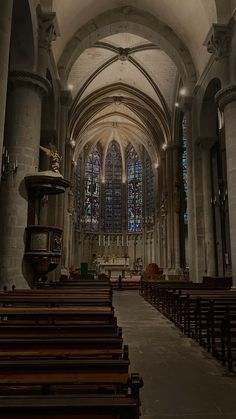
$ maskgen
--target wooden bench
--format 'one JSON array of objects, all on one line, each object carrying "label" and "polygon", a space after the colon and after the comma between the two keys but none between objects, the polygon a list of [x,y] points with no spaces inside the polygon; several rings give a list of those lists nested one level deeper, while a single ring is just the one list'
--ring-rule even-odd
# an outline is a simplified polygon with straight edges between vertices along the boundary
[{"label": "wooden bench", "polygon": [[9,324],[37,323],[68,324],[72,323],[85,324],[102,324],[111,324],[116,322],[113,308],[109,307],[95,307],[79,306],[65,307],[58,307],[0,307],[0,324],[6,322]]},{"label": "wooden bench", "polygon": [[90,293],[85,293],[81,295],[76,294],[58,295],[50,295],[46,294],[42,295],[34,295],[15,293],[11,295],[5,293],[0,295],[0,306],[25,306],[29,305],[40,306],[49,306],[53,307],[60,306],[112,306],[112,301],[111,296],[102,294]]},{"label": "wooden bench", "polygon": [[89,358],[93,357],[100,358],[110,358],[117,359],[119,358],[128,359],[128,348],[126,344],[123,348],[123,339],[118,337],[112,338],[111,337],[105,338],[44,338],[23,338],[0,338],[0,359],[7,358],[24,358],[35,357],[40,358],[44,357],[59,358]]},{"label": "wooden bench", "polygon": [[42,395],[27,397],[7,396],[0,396],[0,407],[2,417],[10,419],[20,419],[24,418],[41,419],[127,419],[139,419],[139,398],[132,396],[132,389],[131,396],[127,397],[122,395],[99,395],[95,396],[67,395],[60,396],[56,395],[49,395],[51,396]]},{"label": "wooden bench", "polygon": [[176,284],[151,281],[144,281],[141,292],[144,297],[177,325],[183,332],[197,341],[209,351],[214,356],[225,364],[227,364],[229,369],[233,370],[236,359],[236,291],[229,290],[230,281],[223,281],[217,280],[217,288],[211,286],[216,283],[215,280],[197,284],[187,283]]},{"label": "wooden bench", "polygon": [[128,372],[129,364],[129,360],[123,359],[114,360],[112,359],[66,359],[60,360],[39,358],[25,361],[25,359],[5,361],[0,360],[0,394],[21,393],[21,388],[27,387],[27,394],[34,394],[35,391],[44,394],[56,393],[57,389],[63,390],[64,386],[70,389],[71,394],[79,393],[84,391],[84,386],[94,386],[96,393],[100,390],[106,389],[106,385],[113,389],[113,394],[120,393],[126,394],[129,381],[129,376]]},{"label": "wooden bench", "polygon": [[226,312],[221,324],[221,345],[222,357],[221,362],[222,360],[223,365],[227,365],[228,369],[232,372],[235,371],[236,357],[236,312],[231,310],[227,307]]},{"label": "wooden bench", "polygon": [[121,329],[117,327],[112,304],[112,292],[109,284],[85,283],[80,281],[73,281],[73,285],[67,283],[43,288],[39,290],[13,290],[0,293],[0,405],[1,413],[12,419],[25,416],[41,419],[63,418],[72,419],[139,419],[139,390],[142,385],[142,381],[137,374],[129,376],[128,348],[123,343]]},{"label": "wooden bench", "polygon": [[84,338],[91,337],[99,339],[100,338],[117,337],[122,338],[122,328],[117,326],[116,324],[81,324],[60,325],[50,324],[22,324],[12,325],[5,321],[0,324],[0,339],[9,338],[38,338],[42,339],[47,338]]}]

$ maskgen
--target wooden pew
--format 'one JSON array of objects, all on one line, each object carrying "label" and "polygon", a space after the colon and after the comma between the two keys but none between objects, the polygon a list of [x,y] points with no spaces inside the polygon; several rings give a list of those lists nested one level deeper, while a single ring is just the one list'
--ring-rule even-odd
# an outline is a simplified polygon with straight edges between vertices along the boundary
[{"label": "wooden pew", "polygon": [[223,364],[228,366],[229,371],[233,372],[235,371],[236,357],[236,312],[227,307],[226,312],[221,324],[221,346],[222,356],[221,360]]},{"label": "wooden pew", "polygon": [[0,394],[21,393],[21,387],[27,387],[27,393],[32,395],[36,391],[45,394],[55,393],[59,387],[60,391],[69,386],[71,394],[83,392],[83,386],[94,386],[96,391],[105,389],[107,384],[112,389],[114,394],[119,393],[126,394],[129,378],[128,370],[129,366],[129,360],[123,359],[81,359],[46,359],[40,358],[25,361],[24,359],[5,361],[0,360]]},{"label": "wooden pew", "polygon": [[[236,291],[229,290],[230,281],[224,281],[221,288],[221,282],[217,281],[217,288],[215,289],[211,286],[216,281],[207,281],[203,284],[187,284],[155,283],[155,281],[149,281],[142,285],[142,293],[144,297],[170,319],[185,333],[196,340],[205,347],[217,358],[228,365],[229,369],[233,370],[234,363],[236,362]],[[229,312],[227,322],[225,319],[226,311]],[[225,322],[222,327],[223,320]]]},{"label": "wooden pew", "polygon": [[0,324],[0,339],[9,338],[38,338],[42,339],[47,338],[85,338],[92,337],[97,339],[110,337],[112,338],[117,337],[122,338],[122,328],[117,326],[116,324],[73,324],[68,325],[42,324],[21,324],[13,325],[9,324],[5,321]]},{"label": "wooden pew", "polygon": [[105,338],[46,338],[10,338],[0,339],[0,359],[17,358],[30,358],[34,357],[41,358],[45,357],[58,358],[95,358],[107,358],[117,359],[119,358],[128,359],[128,349],[127,345],[123,347],[123,339],[118,337],[112,338],[111,337]]},{"label": "wooden pew", "polygon": [[121,395],[108,395],[86,396],[79,396],[63,395],[63,397],[57,395],[43,396],[19,397],[15,396],[9,397],[0,396],[0,405],[2,417],[10,419],[20,419],[24,418],[41,419],[139,419],[139,399],[135,397],[128,397]]},{"label": "wooden pew", "polygon": [[9,418],[17,418],[19,413],[41,418],[59,418],[95,419],[139,419],[139,392],[142,382],[137,375],[129,376],[128,370],[129,366],[127,345],[122,347],[121,329],[117,327],[112,305],[112,293],[109,285],[87,284],[75,280],[71,288],[68,284],[37,290],[23,290],[5,291],[0,297],[0,412],[7,412]]},{"label": "wooden pew", "polygon": [[25,306],[33,305],[36,306],[49,306],[53,307],[60,306],[112,306],[112,300],[109,295],[97,294],[94,292],[93,294],[89,293],[85,293],[81,295],[75,294],[70,294],[64,295],[60,294],[52,295],[44,294],[44,295],[12,293],[12,295],[6,294],[7,293],[0,294],[0,305],[9,306],[18,306],[16,305]]},{"label": "wooden pew", "polygon": [[102,324],[112,324],[116,322],[113,308],[100,306],[96,307],[79,306],[71,306],[65,307],[58,307],[0,307],[0,324],[6,322],[9,324],[28,324],[32,323],[57,324],[68,324],[72,323],[85,324]]}]

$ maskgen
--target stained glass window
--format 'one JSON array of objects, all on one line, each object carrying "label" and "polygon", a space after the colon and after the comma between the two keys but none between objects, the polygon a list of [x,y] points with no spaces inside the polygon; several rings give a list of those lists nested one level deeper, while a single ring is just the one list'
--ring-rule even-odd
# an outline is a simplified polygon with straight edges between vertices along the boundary
[{"label": "stained glass window", "polygon": [[100,183],[99,185],[100,177],[100,157],[98,151],[95,149],[88,157],[85,166],[85,190],[84,211],[84,215],[85,225],[93,229],[97,229],[99,225],[99,201]]},{"label": "stained glass window", "polygon": [[142,188],[142,167],[140,159],[138,157],[137,153],[133,146],[128,153],[128,232],[137,232],[142,230],[143,201]]},{"label": "stained glass window", "polygon": [[188,220],[187,203],[187,193],[188,189],[187,184],[187,152],[186,148],[187,144],[187,129],[186,118],[187,117],[183,116],[182,121],[182,146],[183,150],[182,155],[182,176],[183,180],[184,198],[184,225],[188,224]]},{"label": "stained glass window", "polygon": [[121,193],[122,171],[122,163],[120,151],[118,144],[113,140],[108,149],[105,165],[105,229],[108,231],[112,231],[116,232],[121,230],[122,222],[122,214]]},{"label": "stained glass window", "polygon": [[76,202],[77,218],[77,222],[79,225],[81,218],[81,158],[79,157],[77,161],[76,172]]},{"label": "stained glass window", "polygon": [[151,160],[149,156],[147,156],[146,159],[146,206],[147,212],[151,212],[153,208],[153,175],[152,164]]}]

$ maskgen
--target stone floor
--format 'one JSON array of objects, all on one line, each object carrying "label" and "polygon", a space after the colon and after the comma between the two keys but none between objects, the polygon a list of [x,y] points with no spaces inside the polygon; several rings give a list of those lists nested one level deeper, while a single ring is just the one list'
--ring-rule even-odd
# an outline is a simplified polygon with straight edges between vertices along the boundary
[{"label": "stone floor", "polygon": [[196,343],[184,335],[168,320],[141,297],[139,296],[138,291],[116,291],[114,295],[114,304],[119,326],[122,326],[124,340],[129,346],[130,359],[131,363],[130,372],[139,372],[144,381],[144,387],[141,391],[142,411],[142,419],[236,419],[236,376],[232,375],[216,361]]}]

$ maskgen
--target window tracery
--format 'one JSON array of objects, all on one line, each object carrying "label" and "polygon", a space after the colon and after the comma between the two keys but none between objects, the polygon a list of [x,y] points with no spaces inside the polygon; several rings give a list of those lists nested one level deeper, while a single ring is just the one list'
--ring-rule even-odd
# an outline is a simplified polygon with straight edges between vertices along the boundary
[{"label": "window tracery", "polygon": [[138,232],[142,230],[143,206],[142,181],[142,166],[141,161],[138,156],[133,146],[128,153],[128,232]]},{"label": "window tracery", "polygon": [[146,158],[146,206],[147,212],[151,213],[153,206],[153,172],[151,159],[148,155]]},{"label": "window tracery", "polygon": [[100,207],[99,203],[100,183],[100,157],[99,153],[96,148],[88,157],[85,166],[85,179],[84,186],[85,190],[84,211],[84,217],[85,225],[93,229],[98,229],[99,223],[99,211]]},{"label": "window tracery", "polygon": [[106,231],[115,232],[120,231],[122,226],[122,206],[121,193],[122,171],[122,163],[120,150],[118,145],[114,140],[110,145],[107,153],[105,165],[105,227]]}]

